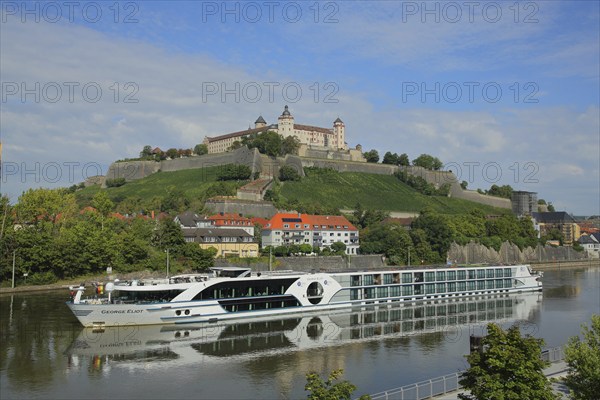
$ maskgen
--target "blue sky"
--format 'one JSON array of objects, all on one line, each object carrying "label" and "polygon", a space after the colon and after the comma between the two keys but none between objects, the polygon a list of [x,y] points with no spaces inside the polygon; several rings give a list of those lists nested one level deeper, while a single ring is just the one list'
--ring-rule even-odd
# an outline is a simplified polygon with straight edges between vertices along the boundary
[{"label": "blue sky", "polygon": [[[531,190],[560,209],[579,215],[600,214],[600,31],[599,2],[476,2],[471,8],[464,2],[343,1],[339,2],[189,2],[183,1],[115,2],[75,2],[71,9],[63,2],[28,3],[1,2],[0,49],[0,78],[2,85],[0,120],[4,164],[1,190],[14,200],[26,188],[68,185],[105,170],[113,160],[136,156],[144,145],[189,148],[211,136],[247,128],[260,114],[272,124],[287,103],[297,123],[329,127],[338,115],[346,124],[348,145],[407,154],[412,159],[423,153],[435,154],[474,189],[506,184],[520,190]],[[223,87],[231,92],[221,97]]]}]

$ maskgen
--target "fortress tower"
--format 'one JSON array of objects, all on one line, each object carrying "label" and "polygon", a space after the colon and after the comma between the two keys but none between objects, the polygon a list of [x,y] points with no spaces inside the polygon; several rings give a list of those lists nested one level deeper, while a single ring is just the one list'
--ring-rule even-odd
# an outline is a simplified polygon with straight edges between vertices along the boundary
[{"label": "fortress tower", "polygon": [[282,113],[278,118],[278,133],[284,137],[290,136],[294,135],[294,118],[289,111],[287,104]]},{"label": "fortress tower", "polygon": [[260,128],[262,128],[266,126],[267,125],[266,122],[262,116],[262,115],[258,117],[258,118],[255,122],[255,129]]},{"label": "fortress tower", "polygon": [[342,120],[338,117],[334,122],[333,127],[333,133],[334,141],[333,145],[334,145],[336,149],[347,149],[345,142],[345,125]]}]

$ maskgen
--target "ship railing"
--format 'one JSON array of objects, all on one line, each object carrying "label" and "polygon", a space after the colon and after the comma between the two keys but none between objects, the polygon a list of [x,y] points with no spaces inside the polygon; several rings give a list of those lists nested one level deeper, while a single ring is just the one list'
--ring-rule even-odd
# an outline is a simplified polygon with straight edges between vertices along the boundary
[{"label": "ship railing", "polygon": [[[392,389],[374,394],[370,396],[372,400],[377,400],[381,399],[390,400],[417,400],[426,399],[456,391],[461,389],[459,382],[461,376],[464,371],[458,372],[442,376]],[[555,347],[549,349],[543,350],[541,354],[541,360],[553,363],[564,360],[565,354],[564,347]]]}]

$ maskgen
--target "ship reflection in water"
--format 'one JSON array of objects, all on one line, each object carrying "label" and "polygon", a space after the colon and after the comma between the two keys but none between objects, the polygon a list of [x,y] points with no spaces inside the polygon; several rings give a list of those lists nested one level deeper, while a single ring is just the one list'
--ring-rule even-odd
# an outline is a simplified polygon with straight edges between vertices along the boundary
[{"label": "ship reflection in water", "polygon": [[223,359],[227,357],[249,357],[264,356],[270,353],[295,351],[323,347],[337,346],[364,341],[411,336],[429,333],[441,333],[451,340],[468,333],[467,327],[484,325],[489,322],[510,323],[520,320],[527,320],[531,313],[536,312],[541,302],[541,293],[484,297],[406,305],[397,304],[385,306],[366,307],[324,314],[308,314],[286,319],[269,319],[240,323],[221,323],[197,325],[159,326],[136,326],[128,325],[101,329],[83,328],[67,351],[71,367],[79,365],[83,358],[89,358],[91,368],[98,371],[113,363],[128,363],[131,368],[138,366],[148,369],[153,364],[164,367],[165,363],[175,362],[179,365]]}]

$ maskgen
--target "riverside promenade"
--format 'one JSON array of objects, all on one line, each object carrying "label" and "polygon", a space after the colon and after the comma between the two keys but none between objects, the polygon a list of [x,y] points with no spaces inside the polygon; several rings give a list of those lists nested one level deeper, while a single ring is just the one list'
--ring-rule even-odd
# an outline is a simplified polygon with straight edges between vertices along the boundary
[{"label": "riverside promenade", "polygon": [[[458,395],[467,392],[461,388],[458,382],[463,371],[404,386],[371,395],[371,400],[419,400],[423,399],[446,400],[458,400]],[[568,370],[566,362],[564,362],[564,354],[562,346],[542,351],[542,358],[551,363],[544,371],[545,376],[549,379],[559,379],[567,375]],[[562,394],[565,399],[569,399],[567,387],[559,381],[552,383],[553,390],[557,393]]]}]

